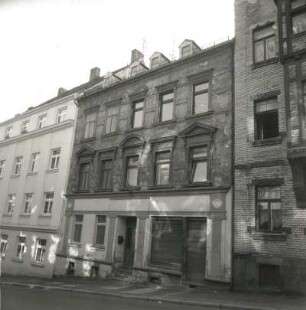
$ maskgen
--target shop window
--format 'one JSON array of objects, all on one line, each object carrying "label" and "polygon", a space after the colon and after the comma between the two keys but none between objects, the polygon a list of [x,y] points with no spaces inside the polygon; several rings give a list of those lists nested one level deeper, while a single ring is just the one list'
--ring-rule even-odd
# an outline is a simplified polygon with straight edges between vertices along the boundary
[{"label": "shop window", "polygon": [[20,259],[23,259],[24,253],[26,253],[26,237],[24,236],[18,236],[17,239],[17,250],[16,257]]},{"label": "shop window", "polygon": [[46,249],[47,240],[45,239],[41,239],[37,238],[36,240],[35,249],[34,260],[39,263],[43,263],[44,261]]},{"label": "shop window", "polygon": [[6,248],[7,250],[8,239],[8,235],[6,234],[1,234],[0,247],[0,251],[1,257],[5,256]]},{"label": "shop window", "polygon": [[74,242],[79,243],[81,242],[82,231],[83,223],[83,215],[75,215],[74,219],[74,223],[73,240]]},{"label": "shop window", "polygon": [[131,121],[132,126],[130,127],[135,128],[139,128],[143,126],[144,108],[144,102],[145,101],[141,100],[132,103],[132,123]]},{"label": "shop window", "polygon": [[181,219],[169,218],[154,218],[152,222],[152,233],[151,256],[151,264],[152,264],[170,267],[178,267],[181,265],[183,257],[184,236],[183,235],[183,222]]},{"label": "shop window", "polygon": [[170,180],[170,164],[171,152],[169,151],[165,151],[163,152],[159,152],[155,154],[156,159],[155,160],[155,185],[159,186],[160,185],[168,185]]},{"label": "shop window", "polygon": [[90,172],[90,163],[82,163],[80,164],[79,175],[79,190],[83,190],[84,191],[89,190]]},{"label": "shop window", "polygon": [[277,137],[279,136],[278,121],[278,109],[277,98],[272,98],[272,99],[256,102],[255,103],[255,123],[256,129],[255,136],[256,140],[263,140]]},{"label": "shop window", "polygon": [[111,189],[112,189],[112,176],[113,164],[113,160],[111,159],[103,159],[105,160],[101,160],[101,169],[100,184],[100,188],[104,190]]},{"label": "shop window", "polygon": [[259,283],[262,288],[273,289],[279,289],[280,287],[280,266],[277,265],[261,264],[259,266]]},{"label": "shop window", "polygon": [[95,245],[98,246],[104,246],[105,242],[106,223],[106,216],[102,215],[97,215],[96,218],[96,222],[95,239]]},{"label": "shop window", "polygon": [[208,181],[207,180],[208,164],[208,151],[207,146],[198,146],[194,147],[190,147],[190,177],[191,183],[195,184]]},{"label": "shop window", "polygon": [[257,63],[267,61],[276,57],[276,49],[275,36],[275,32],[273,28],[273,25],[269,25],[269,26],[262,28],[254,30],[253,35],[254,57],[254,62]]},{"label": "shop window", "polygon": [[256,187],[257,211],[257,219],[258,231],[269,232],[281,232],[282,226],[281,201],[281,194],[279,186],[272,186],[268,187]]},{"label": "shop window", "polygon": [[94,137],[95,135],[96,119],[96,115],[97,114],[94,113],[86,115],[85,126],[84,139],[88,139]]},{"label": "shop window", "polygon": [[209,107],[209,83],[207,82],[204,82],[193,85],[193,100],[192,113],[194,114],[198,114],[207,112]]},{"label": "shop window", "polygon": [[133,187],[137,187],[138,185],[139,164],[139,156],[137,155],[135,156],[128,156],[126,159],[126,187],[128,188]]},{"label": "shop window", "polygon": [[159,121],[162,122],[166,121],[171,120],[173,119],[174,105],[174,91],[172,90],[165,93],[160,94],[160,114]]}]

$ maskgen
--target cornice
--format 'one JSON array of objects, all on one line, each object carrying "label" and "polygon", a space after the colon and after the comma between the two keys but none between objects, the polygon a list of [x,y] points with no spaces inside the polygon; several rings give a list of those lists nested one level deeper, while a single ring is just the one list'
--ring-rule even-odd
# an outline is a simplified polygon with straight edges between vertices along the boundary
[{"label": "cornice", "polygon": [[44,228],[46,227],[41,227],[33,226],[35,227],[27,226],[16,226],[10,225],[0,224],[0,229],[18,230],[21,231],[31,231],[47,233],[58,233],[58,228],[54,227]]},{"label": "cornice", "polygon": [[41,129],[37,129],[33,131],[27,132],[29,133],[19,135],[8,139],[2,140],[0,142],[0,147],[26,140],[31,139],[35,137],[47,134],[53,132],[61,130],[66,128],[73,127],[75,122],[74,120],[68,120],[61,123],[57,123],[53,125],[45,127]]}]

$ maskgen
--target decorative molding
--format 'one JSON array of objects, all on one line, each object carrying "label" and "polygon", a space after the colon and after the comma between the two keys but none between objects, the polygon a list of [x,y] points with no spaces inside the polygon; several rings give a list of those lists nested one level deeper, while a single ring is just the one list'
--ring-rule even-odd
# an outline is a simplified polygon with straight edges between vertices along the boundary
[{"label": "decorative molding", "polygon": [[16,230],[29,231],[35,232],[50,233],[59,233],[58,228],[49,228],[37,227],[23,226],[19,226],[5,225],[1,224],[0,227],[0,229]]},{"label": "decorative molding", "polygon": [[235,164],[235,169],[248,169],[266,167],[281,166],[285,166],[289,165],[288,161],[279,159],[280,160],[272,160],[268,161],[256,162],[244,164]]}]

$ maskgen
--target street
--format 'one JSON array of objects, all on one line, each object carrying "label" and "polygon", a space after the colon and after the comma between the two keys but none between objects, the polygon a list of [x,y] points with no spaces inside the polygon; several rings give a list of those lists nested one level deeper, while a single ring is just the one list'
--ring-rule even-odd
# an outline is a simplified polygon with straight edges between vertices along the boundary
[{"label": "street", "polygon": [[7,286],[2,286],[1,291],[1,310],[34,310],[38,309],[51,310],[82,310],[86,309],[93,310],[117,310],[121,309],[128,310],[135,310],[139,309],[146,310],[163,309],[172,310],[180,308],[186,310],[212,310],[212,308],[206,308],[195,306],[190,306],[155,302],[157,303],[125,298],[118,298],[99,295],[83,294],[71,292],[63,291],[49,290],[33,289],[25,287]]}]

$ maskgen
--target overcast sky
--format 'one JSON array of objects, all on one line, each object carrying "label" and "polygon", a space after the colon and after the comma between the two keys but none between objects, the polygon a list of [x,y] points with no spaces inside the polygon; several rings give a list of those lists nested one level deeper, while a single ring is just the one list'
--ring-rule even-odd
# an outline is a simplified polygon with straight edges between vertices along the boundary
[{"label": "overcast sky", "polygon": [[156,0],[152,1],[144,0],[0,0],[0,38],[1,42],[0,57],[0,71],[1,103],[0,122],[12,117],[16,114],[25,111],[28,107],[37,105],[56,96],[59,87],[69,89],[88,81],[90,68],[97,66],[101,68],[101,76],[109,71],[113,71],[129,63],[131,50],[135,48],[144,51],[146,63],[155,50],[165,54],[170,59],[178,58],[178,47],[186,38],[195,40],[199,46],[204,47],[216,41],[221,41],[234,36],[234,0]]}]

